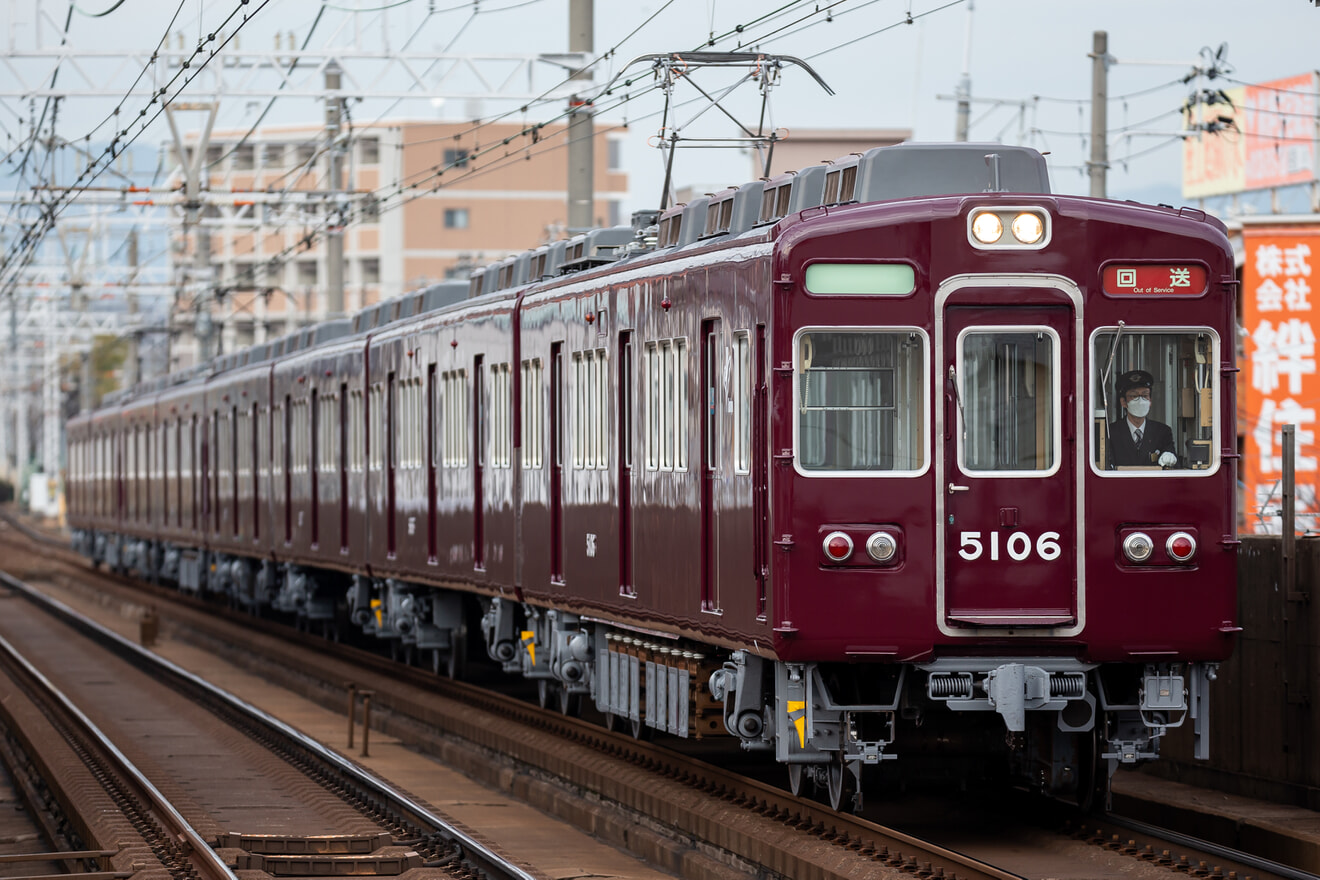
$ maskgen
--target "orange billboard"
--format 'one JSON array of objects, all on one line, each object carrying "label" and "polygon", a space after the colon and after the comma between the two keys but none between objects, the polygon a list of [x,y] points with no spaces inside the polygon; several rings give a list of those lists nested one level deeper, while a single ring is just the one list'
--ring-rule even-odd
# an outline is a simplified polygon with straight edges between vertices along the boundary
[{"label": "orange billboard", "polygon": [[[1198,132],[1183,139],[1183,197],[1190,199],[1305,183],[1320,178],[1317,172],[1316,127],[1320,75],[1313,72],[1270,82],[1231,89],[1224,93],[1231,103],[1195,104],[1187,111],[1185,126]],[[1218,131],[1205,131],[1212,122]]]},{"label": "orange billboard", "polygon": [[1247,88],[1241,118],[1245,147],[1245,184],[1247,189],[1263,189],[1308,182],[1316,178],[1316,74],[1310,73]]},{"label": "orange billboard", "polygon": [[1320,513],[1316,491],[1320,450],[1316,442],[1316,412],[1320,402],[1320,375],[1317,371],[1315,308],[1311,284],[1314,269],[1320,268],[1320,225],[1244,227],[1243,233],[1244,257],[1242,317],[1244,352],[1244,378],[1238,429],[1245,435],[1241,473],[1244,485],[1243,505],[1247,532],[1277,535],[1281,530],[1282,426],[1295,425],[1296,510],[1298,531],[1316,530]]}]

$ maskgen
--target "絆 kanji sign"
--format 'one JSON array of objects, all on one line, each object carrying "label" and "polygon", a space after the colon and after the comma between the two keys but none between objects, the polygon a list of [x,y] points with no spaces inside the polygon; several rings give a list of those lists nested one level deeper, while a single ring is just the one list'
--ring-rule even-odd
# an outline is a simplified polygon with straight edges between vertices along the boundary
[{"label": "\u7d46 kanji sign", "polygon": [[1299,529],[1315,528],[1320,509],[1316,496],[1317,470],[1316,411],[1320,401],[1320,377],[1317,373],[1316,334],[1313,319],[1312,280],[1320,281],[1320,247],[1320,226],[1244,228],[1245,265],[1242,309],[1244,334],[1245,376],[1240,428],[1247,437],[1243,451],[1244,508],[1249,532],[1279,533],[1282,471],[1281,426],[1296,424],[1296,507]]}]

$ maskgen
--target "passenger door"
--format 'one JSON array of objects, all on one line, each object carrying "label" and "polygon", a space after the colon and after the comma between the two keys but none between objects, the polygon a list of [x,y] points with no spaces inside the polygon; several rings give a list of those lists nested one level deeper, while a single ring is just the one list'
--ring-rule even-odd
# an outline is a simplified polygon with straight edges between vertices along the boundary
[{"label": "passenger door", "polygon": [[943,498],[943,567],[937,588],[941,627],[949,634],[995,628],[1036,635],[1043,628],[1067,628],[1079,622],[1074,404],[1076,379],[1073,308],[1065,305],[986,305],[952,305],[946,309],[940,372],[944,392],[943,479],[937,490]]}]

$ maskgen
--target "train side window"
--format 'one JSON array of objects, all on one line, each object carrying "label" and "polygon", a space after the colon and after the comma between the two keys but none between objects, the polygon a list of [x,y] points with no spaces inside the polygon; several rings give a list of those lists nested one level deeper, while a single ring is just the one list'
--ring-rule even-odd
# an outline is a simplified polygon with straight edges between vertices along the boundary
[{"label": "train side window", "polygon": [[367,438],[367,444],[369,451],[369,467],[373,470],[380,470],[383,465],[384,434],[383,430],[384,422],[384,396],[382,386],[379,382],[371,386],[368,404],[370,427]]},{"label": "train side window", "polygon": [[928,463],[929,387],[926,333],[916,328],[845,330],[831,328],[799,331],[795,345],[795,424],[796,468],[807,476],[823,476],[841,473],[912,476],[924,471]]},{"label": "train side window", "polygon": [[648,470],[683,471],[687,470],[688,440],[687,342],[686,337],[653,341],[646,344],[646,374],[644,378],[646,390],[646,466]]},{"label": "train side window", "polygon": [[522,361],[520,442],[522,451],[522,468],[527,469],[541,469],[543,462],[543,390],[541,385],[542,367],[540,359]]},{"label": "train side window", "polygon": [[285,437],[284,423],[285,415],[285,410],[282,404],[277,403],[272,406],[272,450],[271,454],[272,474],[277,477],[282,476],[284,471]]},{"label": "train side window", "polygon": [[1051,472],[1058,466],[1062,419],[1057,405],[1060,359],[1058,339],[1049,327],[998,328],[966,330],[959,338],[958,380],[963,407],[960,411],[962,441],[958,450],[960,467],[966,472]]},{"label": "train side window", "polygon": [[508,468],[510,464],[510,435],[511,397],[509,391],[509,375],[508,364],[491,364],[490,369],[491,391],[490,437],[491,449],[491,466],[495,468]]},{"label": "train side window", "polygon": [[468,389],[466,379],[466,369],[445,372],[444,377],[444,464],[448,467],[466,467],[468,463],[468,439],[470,435],[468,428]]},{"label": "train side window", "polygon": [[236,447],[237,473],[240,480],[239,485],[239,497],[246,499],[247,495],[248,480],[251,474],[250,467],[250,452],[251,434],[249,413],[245,411],[236,411],[237,441]]},{"label": "train side window", "polygon": [[[1091,461],[1093,469],[1104,476],[1142,475],[1204,475],[1216,471],[1219,463],[1219,338],[1211,328],[1108,328],[1098,329],[1092,336],[1090,352],[1090,423]],[[1258,429],[1263,448],[1271,449],[1270,436],[1277,436],[1277,426],[1298,419],[1296,415],[1281,409],[1266,414]],[[1272,449],[1277,463],[1280,450]]]},{"label": "train side window", "polygon": [[610,394],[607,355],[605,348],[573,353],[573,373],[575,400],[572,443],[573,451],[572,462],[575,469],[599,470],[609,466],[608,422]]},{"label": "train side window", "polygon": [[396,463],[399,468],[411,468],[413,455],[412,431],[413,423],[412,379],[404,379],[397,383],[394,415],[395,421],[394,427],[397,447]]},{"label": "train side window", "polygon": [[741,331],[734,334],[733,368],[733,396],[734,412],[733,465],[736,474],[750,474],[751,442],[751,363],[749,335],[747,331]]},{"label": "train side window", "polygon": [[307,473],[309,469],[310,439],[311,424],[308,415],[308,403],[306,399],[294,401],[295,424],[294,443],[295,457],[294,472],[301,474]]},{"label": "train side window", "polygon": [[166,480],[169,474],[169,423],[162,420],[158,432],[156,470],[156,478],[160,487],[161,500],[160,515],[162,523],[168,524],[169,518],[169,495],[167,488]]},{"label": "train side window", "polygon": [[421,468],[425,463],[426,432],[426,403],[424,393],[423,380],[420,376],[411,379],[412,395],[412,420],[409,425],[412,447],[412,467]]}]

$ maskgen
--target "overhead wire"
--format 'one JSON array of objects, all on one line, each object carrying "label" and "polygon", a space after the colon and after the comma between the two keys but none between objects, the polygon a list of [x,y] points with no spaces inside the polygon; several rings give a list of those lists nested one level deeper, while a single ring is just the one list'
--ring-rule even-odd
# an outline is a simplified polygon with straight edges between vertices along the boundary
[{"label": "overhead wire", "polygon": [[806,60],[812,60],[838,50],[894,29],[912,24],[915,21],[964,3],[968,0],[949,0],[951,1],[872,32],[836,45],[832,47],[808,56]]},{"label": "overhead wire", "polygon": [[110,8],[98,13],[89,13],[79,8],[74,4],[70,4],[71,8],[80,14],[90,18],[99,18],[107,16],[123,6],[126,0],[117,0]]},{"label": "overhead wire", "polygon": [[[443,187],[489,173],[535,149],[536,143],[513,150],[511,154],[496,159],[493,166],[476,167],[477,161],[495,151],[508,148],[517,138],[532,136],[572,112],[565,110],[548,120],[525,126],[521,130],[492,142],[489,146],[456,158],[451,162],[433,166],[371,193],[380,212],[391,210],[437,191]],[[479,120],[466,130],[416,142],[409,142],[407,146],[451,140],[502,120],[518,110],[512,110]],[[644,27],[674,1],[670,0],[611,48],[597,57],[592,65],[614,54],[619,47]],[[314,230],[311,236],[304,236],[294,245],[274,255],[275,263],[282,263],[289,255],[309,246],[320,230]],[[611,107],[605,107],[600,112],[607,112],[657,88],[655,83],[639,88],[637,93],[627,93]],[[755,19],[747,25],[770,20],[802,4],[802,0],[796,0]],[[430,183],[456,168],[467,168],[462,174],[444,183]],[[745,33],[747,28],[741,25],[714,39],[721,39]],[[543,136],[547,139],[568,133],[565,128]],[[536,150],[537,154],[566,146],[562,144]],[[542,98],[570,79],[566,79],[542,94]],[[839,1],[812,14],[827,11],[845,0]],[[625,89],[632,86],[632,80],[624,82]],[[533,101],[519,109],[525,110]]]},{"label": "overhead wire", "polygon": [[[95,162],[90,164],[70,186],[62,188],[59,194],[46,204],[39,221],[30,226],[16,242],[12,243],[0,260],[0,292],[5,292],[14,285],[18,272],[29,263],[41,239],[53,226],[60,213],[88,186],[102,175],[109,163],[101,163],[108,156],[111,161],[125,148],[131,145],[195,79],[254,15],[260,12],[272,0],[260,0],[256,10],[250,14],[244,13],[240,24],[228,36],[220,32],[220,45],[210,50],[210,55],[201,61],[200,67],[190,73],[191,62],[204,54],[207,44],[216,41],[217,33],[212,31],[206,40],[200,40],[189,59],[181,64],[179,69],[161,89],[155,91],[147,106],[142,108],[134,121],[128,123],[102,152]],[[222,27],[233,21],[250,0],[241,0],[239,4],[222,23]],[[172,97],[164,98],[180,79],[184,80]],[[159,108],[147,118],[150,108],[159,103]],[[132,132],[134,124],[140,126]]]}]

